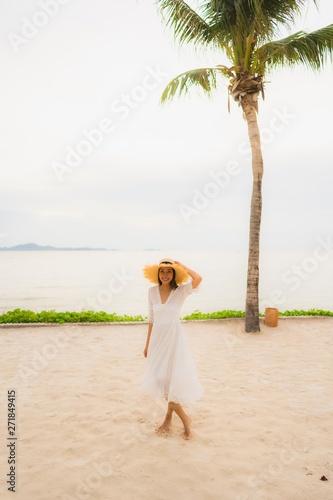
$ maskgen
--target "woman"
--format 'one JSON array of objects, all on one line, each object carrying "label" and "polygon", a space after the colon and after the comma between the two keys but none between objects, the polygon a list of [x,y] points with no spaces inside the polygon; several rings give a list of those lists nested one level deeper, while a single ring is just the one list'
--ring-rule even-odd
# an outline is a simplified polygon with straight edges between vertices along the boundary
[{"label": "woman", "polygon": [[156,432],[168,433],[174,410],[182,421],[184,428],[184,439],[191,439],[191,419],[185,412],[181,405],[191,403],[199,399],[203,395],[203,390],[198,379],[196,368],[179,318],[181,309],[186,297],[198,287],[202,280],[201,276],[179,262],[164,258],[158,265],[147,265],[144,269],[144,276],[156,285],[150,288],[148,292],[149,311],[147,340],[143,353],[148,362],[147,370],[143,380],[143,391],[157,398],[166,398],[168,406],[164,421]]}]

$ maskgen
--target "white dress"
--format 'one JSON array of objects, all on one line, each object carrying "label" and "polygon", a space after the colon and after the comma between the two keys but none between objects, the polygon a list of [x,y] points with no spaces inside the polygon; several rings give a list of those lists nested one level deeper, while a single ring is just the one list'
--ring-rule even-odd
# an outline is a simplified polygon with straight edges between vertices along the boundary
[{"label": "white dress", "polygon": [[187,296],[193,292],[192,282],[188,282],[172,290],[166,302],[162,304],[158,285],[151,287],[148,292],[149,312],[149,322],[153,324],[148,350],[147,361],[147,371],[143,377],[142,391],[158,399],[165,398],[170,402],[189,404],[199,399],[203,394],[203,389],[199,381],[197,371],[180,320],[180,314],[181,308]]}]

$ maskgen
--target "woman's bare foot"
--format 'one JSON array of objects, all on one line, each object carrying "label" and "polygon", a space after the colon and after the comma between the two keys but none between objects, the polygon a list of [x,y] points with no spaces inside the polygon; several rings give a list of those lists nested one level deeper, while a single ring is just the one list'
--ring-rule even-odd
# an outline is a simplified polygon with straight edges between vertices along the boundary
[{"label": "woman's bare foot", "polygon": [[170,430],[172,415],[166,415],[164,421],[161,426],[159,426],[156,430],[157,433],[164,434],[168,434]]},{"label": "woman's bare foot", "polygon": [[182,422],[184,427],[184,437],[187,441],[188,440],[192,437],[191,428],[192,419],[187,415],[182,407],[180,403],[169,402],[169,409],[175,411]]},{"label": "woman's bare foot", "polygon": [[188,416],[186,415],[187,416],[183,419],[184,431],[184,439],[187,440],[191,439],[192,435],[191,428],[192,419]]}]

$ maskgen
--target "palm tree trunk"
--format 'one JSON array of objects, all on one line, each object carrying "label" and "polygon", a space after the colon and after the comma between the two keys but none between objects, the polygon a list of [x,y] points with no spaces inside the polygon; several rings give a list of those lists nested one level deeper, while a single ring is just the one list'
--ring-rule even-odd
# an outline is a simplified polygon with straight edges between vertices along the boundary
[{"label": "palm tree trunk", "polygon": [[248,94],[242,98],[241,103],[244,114],[247,122],[249,138],[252,154],[252,163],[253,183],[251,204],[248,258],[247,287],[245,315],[245,331],[254,333],[260,331],[259,318],[259,261],[260,239],[260,233],[262,206],[262,188],[263,162],[260,139],[260,134],[257,119],[257,94]]}]

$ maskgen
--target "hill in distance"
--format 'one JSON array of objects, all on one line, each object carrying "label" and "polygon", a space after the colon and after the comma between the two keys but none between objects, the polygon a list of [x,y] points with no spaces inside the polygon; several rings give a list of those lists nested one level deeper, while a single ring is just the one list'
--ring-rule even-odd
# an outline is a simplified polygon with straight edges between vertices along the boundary
[{"label": "hill in distance", "polygon": [[41,246],[34,243],[30,243],[26,244],[18,245],[11,247],[0,247],[0,251],[106,251],[109,249],[101,248],[93,248],[87,247],[71,248],[69,247],[61,248],[50,246]]}]

